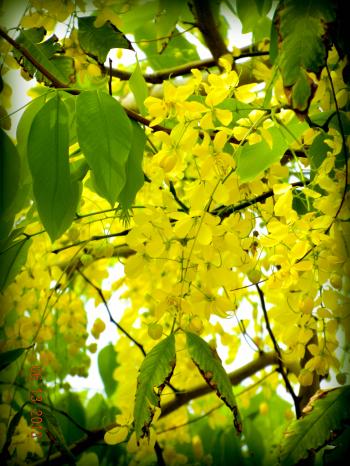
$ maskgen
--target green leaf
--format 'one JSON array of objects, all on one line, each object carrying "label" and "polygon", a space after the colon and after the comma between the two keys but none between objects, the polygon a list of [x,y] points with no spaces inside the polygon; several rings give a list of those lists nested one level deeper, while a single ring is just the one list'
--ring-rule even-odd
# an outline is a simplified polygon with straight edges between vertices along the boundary
[{"label": "green leaf", "polygon": [[23,174],[23,178],[24,182],[31,182],[31,178],[27,158],[27,148],[29,135],[31,126],[34,119],[37,114],[42,108],[47,100],[55,96],[55,92],[50,91],[45,94],[38,97],[32,101],[27,106],[20,119],[16,130],[17,148],[20,155],[22,164],[24,167],[25,171]]},{"label": "green leaf", "polygon": [[117,360],[117,354],[112,344],[109,344],[100,351],[98,355],[98,367],[100,375],[104,385],[107,396],[110,397],[114,392],[117,386],[117,381],[113,378],[113,374],[114,370],[118,367]]},{"label": "green leaf", "polygon": [[350,427],[348,426],[341,435],[332,441],[332,446],[336,448],[329,449],[327,448],[320,452],[323,456],[322,466],[347,466],[348,462],[348,457],[350,441]]},{"label": "green leaf", "polygon": [[[49,439],[61,453],[63,458],[65,459],[65,464],[75,465],[75,459],[71,452],[67,446],[65,439],[60,426],[58,422],[56,414],[53,414],[50,408],[46,406],[40,405],[40,409],[41,409],[43,413],[42,417],[44,426],[45,426],[46,434]],[[71,411],[67,411],[70,415],[71,415]]]},{"label": "green leaf", "polygon": [[[145,23],[135,31],[135,41],[140,42],[138,45],[141,50],[145,53],[149,64],[155,71],[164,69],[187,63],[192,61],[199,60],[199,56],[196,47],[188,41],[186,39],[183,35],[180,35],[173,37],[162,54],[158,54],[155,40],[154,24],[150,21]],[[149,42],[142,42],[145,40]]]},{"label": "green leaf", "polygon": [[327,152],[330,150],[329,145],[325,143],[325,140],[329,139],[329,134],[322,132],[316,136],[308,150],[308,156],[310,160],[311,172],[312,179],[316,174],[318,169],[327,156]]},{"label": "green leaf", "polygon": [[273,145],[271,148],[265,140],[264,140],[252,145],[246,143],[236,151],[237,161],[237,172],[241,182],[251,181],[259,175],[270,166],[274,163],[279,161],[286,149],[285,145],[275,141],[273,141]]},{"label": "green leaf", "polygon": [[73,221],[80,194],[78,183],[72,183],[70,176],[69,161],[69,121],[67,108],[57,92],[55,97],[47,102],[38,112],[34,119],[30,130],[28,142],[28,161],[33,180],[33,190],[40,218],[52,241],[61,236]]},{"label": "green leaf", "polygon": [[19,272],[26,261],[28,251],[32,241],[31,239],[24,239],[26,240],[13,241],[9,241],[5,243],[1,249],[0,254],[0,291],[2,291],[12,282],[15,277]]},{"label": "green leaf", "polygon": [[70,167],[71,177],[72,181],[82,181],[85,177],[87,174],[89,170],[89,166],[84,158],[70,163]]},{"label": "green leaf", "polygon": [[147,355],[141,365],[137,382],[137,388],[134,409],[134,414],[135,430],[137,439],[146,437],[149,437],[149,429],[155,412],[155,408],[160,406],[160,395],[164,387],[165,383],[169,381],[175,368],[176,359],[174,334],[173,333],[155,346]]},{"label": "green leaf", "polygon": [[31,347],[27,347],[19,348],[15,349],[1,353],[0,354],[0,371],[4,370],[7,367],[16,360],[27,350],[33,346],[29,346]]},{"label": "green leaf", "polygon": [[260,15],[267,15],[269,12],[272,6],[272,0],[254,0],[258,11]]},{"label": "green leaf", "polygon": [[100,393],[96,393],[88,402],[86,408],[87,419],[86,424],[87,428],[90,430],[101,428],[101,426],[106,426],[114,422],[115,422],[115,416],[120,412],[116,406],[109,407],[104,397]]},{"label": "green leaf", "polygon": [[46,100],[54,96],[55,94],[52,90],[44,92],[46,93],[40,96],[35,99],[27,106],[20,119],[16,131],[17,148],[20,158],[20,172],[19,185],[16,197],[14,201],[13,210],[14,212],[18,212],[28,204],[30,199],[32,183],[32,180],[28,164],[27,149],[27,144],[30,130],[34,117],[43,106]]},{"label": "green leaf", "polygon": [[332,389],[327,391],[319,392],[312,398],[308,405],[304,410],[306,414],[301,418],[292,422],[288,427],[280,447],[279,462],[284,466],[292,466],[308,456],[309,452],[317,449],[331,441],[333,432],[340,431],[344,428],[344,424],[350,422],[350,386],[344,386],[344,387]]},{"label": "green leaf", "polygon": [[0,130],[0,238],[6,238],[11,230],[14,222],[15,214],[18,212],[16,200],[18,193],[20,179],[21,163],[20,157],[16,148],[11,139],[1,127]]},{"label": "green leaf", "polygon": [[137,60],[135,68],[129,80],[129,85],[130,89],[134,95],[136,102],[141,114],[145,116],[147,113],[147,111],[144,104],[144,100],[148,97],[148,90],[146,82],[141,71],[140,65]]},{"label": "green leaf", "polygon": [[132,122],[133,133],[131,150],[126,165],[126,182],[122,190],[119,195],[118,200],[124,210],[130,209],[137,193],[144,183],[144,175],[142,167],[143,154],[146,140],[146,136],[144,130],[136,122]]},{"label": "green leaf", "polygon": [[221,432],[219,432],[216,441],[213,451],[215,459],[215,466],[226,466],[230,464],[236,464],[240,466],[245,466],[245,458],[242,452],[241,447],[241,443],[240,438],[235,435],[235,430],[231,427]]},{"label": "green leaf", "polygon": [[307,108],[309,97],[311,94],[311,81],[308,82],[305,72],[315,72],[317,75],[326,64],[328,33],[329,23],[334,22],[334,7],[333,3],[326,0],[286,0],[277,11],[277,25],[279,29],[280,41],[280,64],[284,86],[292,88],[292,104],[294,108],[303,111]]},{"label": "green leaf", "polygon": [[77,466],[99,466],[100,463],[97,454],[93,452],[84,452],[77,463],[76,462]]},{"label": "green leaf", "polygon": [[237,0],[236,6],[237,10],[237,14],[242,24],[242,33],[248,33],[253,32],[254,40],[256,43],[266,37],[270,37],[271,20],[266,16],[272,5],[272,0]]},{"label": "green leaf", "polygon": [[97,192],[109,202],[113,207],[126,182],[125,167],[131,147],[132,131],[131,124],[122,106],[112,97],[104,92],[96,91],[81,92],[77,99],[77,131],[79,144],[92,171]]},{"label": "green leaf", "polygon": [[13,416],[8,426],[4,443],[1,450],[0,459],[2,462],[2,464],[8,464],[8,460],[10,460],[10,455],[11,457],[9,450],[12,440],[12,438],[18,425],[23,414],[24,407],[25,407],[28,402],[25,402],[20,408],[17,413]]},{"label": "green leaf", "polygon": [[309,101],[311,97],[311,81],[308,77],[305,71],[301,69],[298,79],[294,83],[292,94],[292,102],[293,108],[302,111],[306,109]]},{"label": "green leaf", "polygon": [[289,124],[285,126],[272,127],[268,129],[272,139],[272,147],[264,140],[252,145],[247,142],[237,149],[236,153],[237,159],[237,174],[239,175],[241,182],[251,181],[272,165],[280,160],[287,149],[292,142],[299,138],[302,133],[309,127],[305,122],[301,122],[295,117]]},{"label": "green leaf", "polygon": [[223,367],[220,359],[215,350],[213,350],[207,342],[197,335],[191,332],[186,332],[187,344],[189,353],[194,363],[207,383],[216,393],[229,408],[233,412],[234,418],[234,424],[238,433],[240,433],[242,428],[236,401],[233,393],[232,386],[228,376]]},{"label": "green leaf", "polygon": [[20,158],[15,146],[5,131],[0,128],[0,217],[3,218],[9,215],[13,203],[16,195],[19,184],[20,168]]},{"label": "green leaf", "polygon": [[158,12],[155,18],[155,28],[157,35],[157,51],[159,54],[163,53],[168,44],[171,39],[172,34],[176,28],[176,25],[182,12],[187,6],[186,0],[158,0]]},{"label": "green leaf", "polygon": [[[86,427],[86,416],[84,408],[79,396],[77,393],[66,393],[55,403],[55,407],[66,412],[82,427]],[[56,427],[59,428],[63,435],[64,445],[66,442],[70,444],[81,438],[82,434],[81,430],[68,419],[64,416],[57,412],[55,412],[54,416],[56,420]],[[63,444],[61,434],[57,433],[58,438]],[[55,435],[55,429],[52,433]]]},{"label": "green leaf", "polygon": [[278,8],[277,8],[274,13],[272,20],[270,34],[270,40],[269,57],[271,61],[272,64],[276,66],[277,62],[276,61],[279,55],[278,54],[278,47],[279,41],[277,24],[276,24],[278,16]]},{"label": "green leaf", "polygon": [[[272,449],[276,438],[276,433],[278,429],[283,429],[287,421],[285,413],[291,409],[291,404],[281,398],[274,392],[268,390],[264,390],[251,398],[247,407],[242,406],[241,413],[243,419],[244,429],[244,435],[253,464],[257,466],[263,464],[270,465],[274,462],[263,462]],[[261,412],[261,404],[265,405],[267,412]]]},{"label": "green leaf", "polygon": [[103,65],[110,50],[114,48],[121,48],[134,50],[129,40],[125,37],[123,33],[116,28],[111,22],[107,21],[103,26],[97,28],[93,25],[97,16],[91,16],[87,17],[78,17],[78,38],[80,46],[86,54],[94,58],[102,65]]},{"label": "green leaf", "polygon": [[[21,31],[20,35],[15,40],[26,49],[32,56],[36,60],[49,72],[57,79],[63,83],[68,85],[74,78],[75,71],[73,58],[60,55],[62,49],[55,34],[44,41],[46,30],[42,27],[38,28],[34,28]],[[26,58],[18,50],[14,50],[13,54],[16,60],[20,63],[22,68],[29,73],[30,77],[35,77],[38,81],[47,84],[51,84],[51,81],[45,76]]]}]

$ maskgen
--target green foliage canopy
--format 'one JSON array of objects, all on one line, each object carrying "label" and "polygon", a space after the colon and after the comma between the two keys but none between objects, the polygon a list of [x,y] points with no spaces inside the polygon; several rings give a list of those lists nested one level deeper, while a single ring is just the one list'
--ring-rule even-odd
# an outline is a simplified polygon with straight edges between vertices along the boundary
[{"label": "green foliage canopy", "polygon": [[[0,141],[0,331],[1,339],[0,460],[5,464],[150,465],[225,465],[230,461],[244,466],[295,465],[301,460],[323,464],[338,464],[349,434],[349,359],[350,219],[348,180],[349,102],[349,69],[343,1],[192,0],[188,2],[167,0],[28,1],[17,1],[18,23],[9,25],[10,1],[4,2],[0,31],[1,66]],[[28,80],[30,101],[13,109],[11,100],[19,80]],[[104,387],[100,394],[78,388],[76,380],[93,378],[97,366]],[[236,22],[252,37],[245,47],[237,42]],[[12,118],[21,115],[17,125]]]}]

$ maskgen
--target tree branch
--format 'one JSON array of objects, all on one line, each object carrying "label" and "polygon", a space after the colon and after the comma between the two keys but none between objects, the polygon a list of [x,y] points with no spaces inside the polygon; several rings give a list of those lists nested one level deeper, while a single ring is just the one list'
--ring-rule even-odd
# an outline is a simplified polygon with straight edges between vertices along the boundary
[{"label": "tree branch", "polygon": [[92,241],[97,241],[103,239],[115,237],[125,236],[129,233],[129,229],[120,232],[107,234],[105,235],[95,235],[93,236],[87,240],[83,240],[64,246],[55,249],[51,251],[52,253],[56,254],[62,251],[69,249],[73,247],[80,246],[88,243]]},{"label": "tree branch", "polygon": [[184,212],[188,213],[189,212],[189,208],[178,198],[174,185],[173,181],[170,181],[169,184],[169,189],[175,200]]},{"label": "tree branch", "polygon": [[[313,374],[313,380],[311,385],[307,386],[300,385],[298,396],[300,408],[301,412],[308,403],[310,399],[316,392],[320,387],[320,376],[315,371]],[[301,368],[304,368],[307,362],[313,357],[308,348],[308,344],[318,344],[317,332],[316,334],[315,330],[311,339],[308,343],[305,348],[305,354],[301,362]]]},{"label": "tree branch", "polygon": [[202,34],[206,44],[212,55],[216,63],[218,63],[219,58],[224,55],[229,53],[225,43],[220,33],[212,11],[211,4],[211,0],[193,0],[194,13],[198,27]]},{"label": "tree branch", "polygon": [[144,356],[146,356],[146,353],[142,345],[131,336],[118,322],[116,322],[112,315],[107,302],[101,289],[101,288],[96,285],[79,269],[77,269],[78,272],[89,285],[94,288],[97,293],[101,299],[108,313],[111,324],[112,323],[132,342],[139,348],[143,355]]},{"label": "tree branch", "polygon": [[163,449],[160,446],[159,442],[156,440],[154,447],[155,453],[156,453],[157,461],[157,465],[160,466],[166,466],[166,464],[163,457],[163,452],[162,454]]},{"label": "tree branch", "polygon": [[[244,209],[255,204],[264,202],[267,199],[273,196],[274,192],[271,190],[255,197],[256,198],[249,199],[240,203],[236,205],[222,206],[216,208],[210,213],[219,216],[222,220],[227,217],[233,213]],[[293,188],[299,187],[303,187],[311,182],[308,179],[305,183],[301,181],[290,183]]]},{"label": "tree branch", "polygon": [[[73,89],[69,88],[67,84],[64,83],[59,80],[53,75],[34,58],[27,49],[13,39],[0,27],[0,37],[2,37],[8,42],[15,48],[21,52],[23,56],[24,56],[51,82],[56,89],[64,89],[69,93],[74,95],[78,95],[81,91],[77,89]],[[162,126],[158,125],[151,126],[151,121],[139,114],[125,107],[123,107],[129,118],[133,120],[143,124],[149,127],[155,131],[164,131],[169,134],[171,130]]]},{"label": "tree branch", "polygon": [[[237,370],[230,373],[229,376],[232,385],[237,385],[247,378],[268,366],[278,364],[278,358],[276,354],[272,352],[270,353],[263,353],[260,357]],[[185,393],[177,393],[175,400],[163,405],[161,417],[165,416],[176,410],[191,400],[210,393],[213,393],[213,389],[205,383],[204,383]],[[87,435],[69,446],[68,448],[72,454],[77,455],[83,452],[97,442],[103,440],[106,431],[116,427],[116,422],[108,426],[92,431]],[[31,466],[46,466],[48,463],[51,466],[59,466],[64,464],[65,459],[60,452],[51,455],[48,459],[41,460],[31,464]]]},{"label": "tree branch", "polygon": [[[105,432],[117,426],[118,424],[114,423],[110,425],[90,432],[90,433],[68,446],[70,453],[76,456],[82,453],[95,444],[103,440]],[[60,451],[49,456],[49,458],[45,458],[34,463],[28,463],[32,466],[56,466],[65,465],[66,458]]]},{"label": "tree branch", "polygon": [[51,81],[54,87],[61,88],[67,88],[68,85],[60,81],[46,69],[43,65],[34,58],[26,48],[13,39],[0,27],[0,37],[2,37],[16,49],[26,58],[47,78]]},{"label": "tree branch", "polygon": [[[206,58],[208,59],[199,60],[168,68],[152,73],[144,74],[145,81],[151,84],[160,84],[165,80],[190,74],[192,69],[204,70],[213,67],[217,66],[216,61],[212,58]],[[258,50],[250,51],[252,47],[243,47],[239,55],[233,58],[236,61],[240,59],[261,56],[267,56],[270,52],[262,51],[256,51]],[[122,80],[129,80],[132,73],[124,70],[113,68],[111,71],[112,76],[116,77]],[[109,69],[105,66],[105,71],[109,73]]]},{"label": "tree branch", "polygon": [[275,350],[278,357],[278,361],[279,371],[285,383],[286,388],[292,397],[294,404],[297,419],[301,416],[301,412],[299,403],[299,399],[294,392],[287,375],[283,363],[280,348],[271,328],[267,312],[265,301],[264,294],[257,283],[256,286],[260,299],[263,312],[266,328],[271,339]]}]

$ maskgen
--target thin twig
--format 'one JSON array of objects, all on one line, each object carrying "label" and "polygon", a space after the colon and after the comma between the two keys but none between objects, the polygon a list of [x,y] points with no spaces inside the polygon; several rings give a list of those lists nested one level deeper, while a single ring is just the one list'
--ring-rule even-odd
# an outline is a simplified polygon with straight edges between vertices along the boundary
[{"label": "thin twig", "polygon": [[90,238],[86,240],[82,240],[68,245],[57,248],[51,251],[52,253],[57,254],[62,251],[91,242],[92,241],[97,241],[103,239],[115,237],[125,236],[129,233],[129,229],[120,232],[107,234],[103,235],[95,235]]},{"label": "thin twig", "polygon": [[[230,215],[235,212],[242,210],[255,204],[264,202],[267,199],[273,196],[274,194],[273,190],[271,190],[255,197],[256,198],[249,199],[240,203],[236,205],[222,206],[216,208],[210,213],[219,216],[222,220]],[[303,187],[311,183],[308,179],[305,183],[301,181],[291,183],[292,188]]]},{"label": "thin twig", "polygon": [[113,59],[109,58],[109,78],[108,83],[109,95],[112,96],[112,60]]},{"label": "thin twig", "polygon": [[[161,84],[165,80],[190,74],[192,69],[205,70],[217,66],[216,61],[212,58],[207,58],[202,60],[198,60],[162,70],[152,73],[144,74],[145,81],[151,84]],[[245,58],[270,55],[268,51],[249,51],[249,47],[243,47],[239,56],[234,57],[235,61]],[[128,71],[112,68],[112,76],[116,77],[122,80],[129,80],[132,73]]]},{"label": "thin twig", "polygon": [[132,337],[119,323],[115,321],[109,308],[109,306],[101,289],[101,288],[96,285],[79,269],[77,269],[78,272],[89,285],[94,288],[97,293],[101,299],[108,313],[111,324],[112,323],[131,341],[139,348],[143,355],[144,356],[146,356],[146,353],[144,349],[142,344],[141,344]]},{"label": "thin twig", "polygon": [[189,208],[178,198],[173,182],[174,181],[170,181],[169,183],[169,187],[170,191],[173,196],[175,200],[184,212],[188,213],[189,212]]},{"label": "thin twig", "polygon": [[259,296],[266,326],[266,328],[271,339],[275,350],[278,356],[278,361],[279,371],[285,383],[287,391],[291,394],[293,401],[297,418],[301,417],[301,411],[299,405],[299,400],[292,387],[285,371],[282,359],[281,351],[279,347],[278,343],[271,328],[269,320],[263,291],[261,289],[257,283],[256,286]]},{"label": "thin twig", "polygon": [[[144,356],[147,354],[142,345],[131,336],[119,323],[115,321],[110,310],[106,299],[101,288],[96,285],[78,268],[77,271],[84,279],[89,285],[93,287],[100,297],[108,313],[111,324],[112,323],[131,341],[138,347]],[[168,382],[165,384],[177,395],[180,391]]]},{"label": "thin twig", "polygon": [[160,466],[166,466],[166,464],[163,455],[163,450],[160,446],[159,442],[156,440],[154,447],[157,459],[157,465]]},{"label": "thin twig", "polygon": [[346,143],[346,139],[343,124],[340,115],[340,111],[337,100],[333,82],[329,69],[327,64],[326,66],[327,74],[330,82],[332,93],[333,98],[336,109],[337,118],[340,131],[342,139],[342,144],[344,152],[345,162],[345,179],[341,202],[337,210],[333,220],[325,232],[327,234],[330,230],[335,220],[338,216],[344,204],[346,196],[348,185],[348,149]]}]

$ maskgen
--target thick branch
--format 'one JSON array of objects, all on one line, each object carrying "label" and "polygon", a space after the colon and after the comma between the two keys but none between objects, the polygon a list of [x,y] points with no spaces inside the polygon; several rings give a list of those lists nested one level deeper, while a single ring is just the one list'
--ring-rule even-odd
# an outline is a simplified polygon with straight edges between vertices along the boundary
[{"label": "thick branch", "polygon": [[[192,69],[204,70],[216,66],[216,61],[212,58],[206,58],[208,59],[199,60],[168,68],[152,73],[144,74],[145,81],[151,84],[161,84],[165,80],[188,74],[190,74]],[[269,52],[263,51],[251,51],[251,47],[245,47],[241,49],[241,54],[233,59],[235,60],[246,58],[260,56],[265,56],[269,54]],[[122,80],[129,80],[132,73],[130,72],[113,68],[111,71],[112,76],[116,77]],[[105,71],[109,73],[109,68],[105,66]]]},{"label": "thick branch", "polygon": [[218,63],[218,59],[229,52],[223,39],[220,33],[211,8],[211,0],[193,0],[194,12],[196,19],[197,24],[202,34],[206,44],[212,55],[216,63]]},{"label": "thick branch", "polygon": [[[274,353],[263,353],[260,357],[237,370],[229,374],[229,378],[232,384],[233,385],[237,385],[245,379],[249,377],[268,366],[278,364],[278,356]],[[162,412],[160,417],[164,417],[182,406],[192,400],[212,392],[214,391],[210,386],[204,383],[188,391],[177,394],[175,399],[163,405]]]},{"label": "thick branch", "polygon": [[[195,68],[200,70],[209,68],[210,67],[216,66],[216,62],[212,57],[207,59],[199,60],[188,63],[174,67],[169,68],[156,72],[152,73],[144,74],[144,78],[146,82],[153,84],[160,84],[167,79],[185,75],[190,73],[192,68],[193,69]],[[112,76],[116,77],[122,80],[129,80],[132,73],[130,72],[113,68],[112,71]],[[108,68],[106,66],[104,71],[108,72]]]}]

